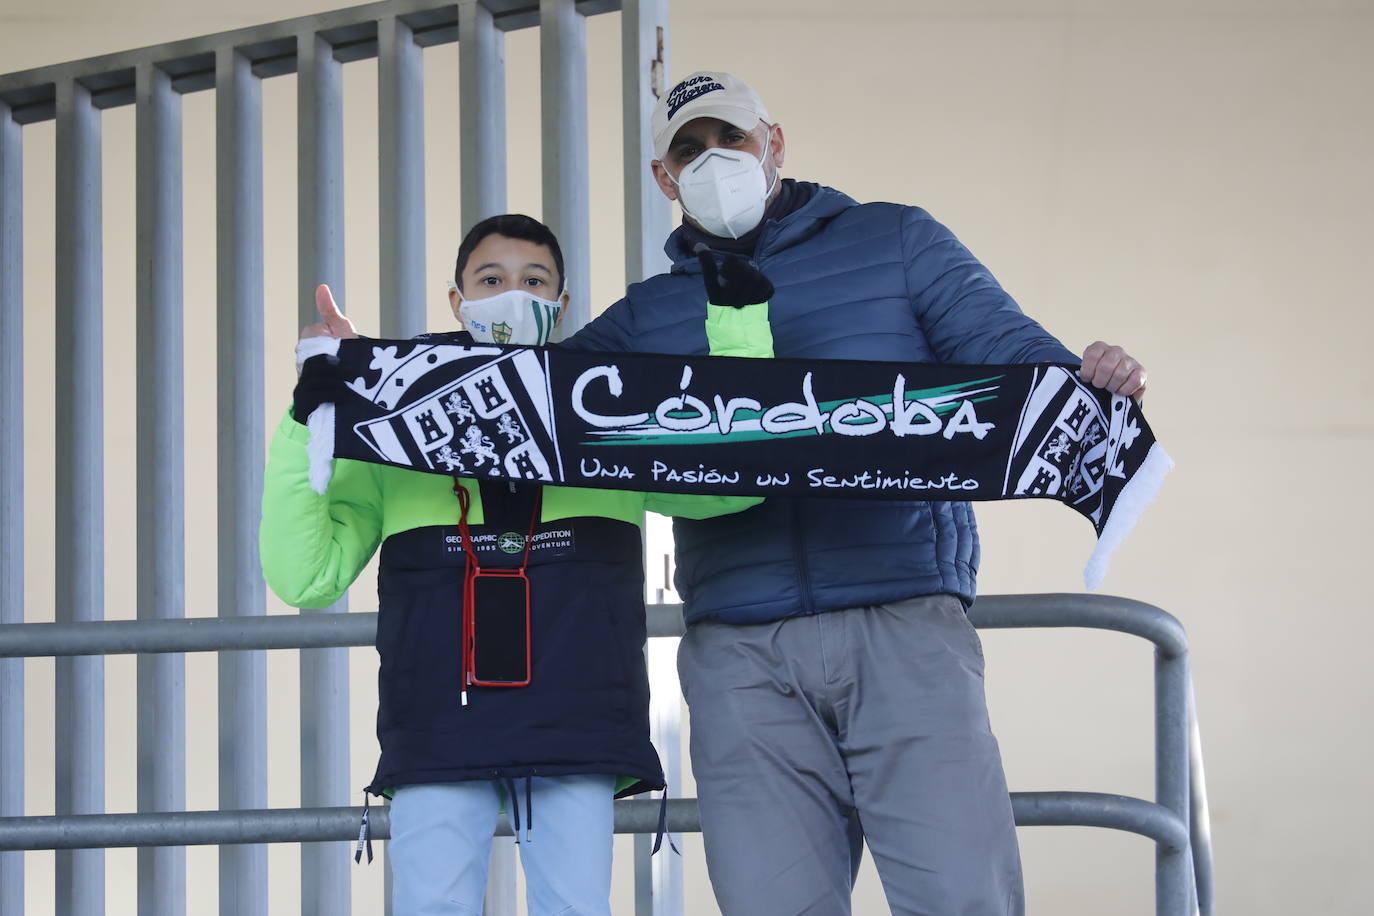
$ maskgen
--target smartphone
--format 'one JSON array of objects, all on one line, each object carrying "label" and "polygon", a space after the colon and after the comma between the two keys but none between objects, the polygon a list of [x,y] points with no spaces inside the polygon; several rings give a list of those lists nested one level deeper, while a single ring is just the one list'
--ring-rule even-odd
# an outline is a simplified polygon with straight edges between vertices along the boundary
[{"label": "smartphone", "polygon": [[473,576],[471,596],[472,604],[472,660],[473,684],[483,686],[527,686],[531,680],[530,627],[530,600],[529,579],[521,572],[494,573],[483,571]]}]

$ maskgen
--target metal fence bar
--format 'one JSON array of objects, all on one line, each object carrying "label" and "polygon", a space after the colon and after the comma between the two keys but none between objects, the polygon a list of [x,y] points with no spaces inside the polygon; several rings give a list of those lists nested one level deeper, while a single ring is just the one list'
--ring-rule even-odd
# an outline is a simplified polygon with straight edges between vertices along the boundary
[{"label": "metal fence bar", "polygon": [[[77,78],[92,88],[94,102],[100,109],[132,104],[135,98],[134,71],[141,62],[161,64],[172,73],[177,91],[184,93],[214,89],[215,81],[213,59],[220,49],[232,47],[249,57],[256,75],[263,78],[295,72],[294,44],[298,35],[308,29],[331,36],[341,61],[365,60],[376,55],[375,27],[378,20],[389,15],[402,15],[415,29],[418,43],[428,47],[456,40],[458,15],[454,0],[385,0],[374,3],[311,14],[306,16],[0,75],[0,100],[11,106],[13,117],[22,125],[55,118],[55,84]],[[503,32],[539,25],[539,0],[485,0],[493,11],[494,25]],[[608,13],[620,9],[621,0],[575,0],[579,14],[586,16]]]},{"label": "metal fence bar", "polygon": [[489,858],[487,886],[483,904],[483,916],[515,916],[518,908],[516,862],[516,851],[513,834],[508,818],[503,817],[498,828],[498,835],[494,837]]},{"label": "metal fence bar", "polygon": [[[180,621],[109,621],[78,624],[0,624],[0,658],[87,652],[102,653],[204,651],[225,647],[284,648],[305,645],[367,645],[375,637],[376,614],[352,614],[333,619],[299,616],[231,620],[195,619]],[[1152,639],[1161,661],[1183,663],[1166,671],[1161,680],[1183,678],[1182,698],[1189,693],[1186,637],[1176,619],[1155,607],[1128,599],[1078,595],[1031,595],[983,597],[970,611],[970,618],[981,628],[1080,626],[1114,630]],[[1018,825],[1086,825],[1128,830],[1155,838],[1165,868],[1181,868],[1187,881],[1189,818],[1166,805],[1135,799],[1094,793],[1011,793]],[[49,831],[86,820],[14,818],[0,821],[0,849],[55,847],[31,843],[30,825],[43,821]],[[683,629],[680,605],[650,605],[649,632],[652,636],[681,635]],[[1181,895],[1175,882],[1162,880],[1166,896],[1160,912],[1190,912],[1187,885]],[[670,801],[669,830],[696,829],[675,819],[692,800]],[[346,809],[346,829],[323,839],[352,838],[358,809]],[[1206,812],[1201,781],[1194,783],[1193,809]],[[1210,913],[1210,883],[1198,895],[1203,913]],[[1206,837],[1205,819],[1191,824],[1194,837]],[[1176,702],[1171,689],[1161,689],[1156,698],[1165,703]],[[1198,861],[1210,861],[1210,850],[1200,844]],[[317,840],[317,834],[282,839]],[[1177,737],[1167,732],[1166,741],[1177,743]],[[1192,723],[1185,705],[1182,720]]]},{"label": "metal fence bar", "polygon": [[[108,621],[74,624],[45,623],[0,625],[0,658],[49,657],[207,651],[233,651],[370,646],[375,643],[377,616],[376,612],[354,612],[344,615],[296,615],[193,617],[182,620]],[[680,604],[662,604],[648,607],[648,636],[653,637],[684,635]]]},{"label": "metal fence bar", "polygon": [[[1156,800],[1188,830],[1191,812],[1189,769],[1189,706],[1190,680],[1186,634],[1177,620],[1166,612],[1145,603],[1117,597],[1060,594],[1028,596],[997,596],[981,599],[968,611],[974,626],[990,628],[1082,626],[1121,631],[1146,638],[1155,643],[1155,747]],[[1161,844],[1156,848],[1156,911],[1159,915],[1192,913],[1192,902],[1197,890],[1189,846],[1172,847]]]},{"label": "metal fence bar", "polygon": [[[20,625],[24,619],[24,451],[23,364],[22,132],[6,104],[0,101],[0,427],[6,431],[0,438],[0,625]],[[22,816],[24,809],[24,661],[4,658],[0,663],[0,818]],[[24,906],[24,854],[0,852],[0,913],[22,913]]]},{"label": "metal fence bar", "polygon": [[666,89],[668,61],[667,36],[668,17],[667,0],[624,0],[622,12],[623,159],[624,167],[626,271],[627,284],[639,282],[650,276],[668,270],[670,263],[661,243],[671,230],[671,203],[661,192],[652,177],[649,164],[655,158],[651,127],[652,113],[657,100]]},{"label": "metal fence bar", "polygon": [[331,45],[312,29],[296,36],[297,71],[298,247],[298,314],[302,325],[319,321],[314,302],[314,288],[326,282],[345,313],[343,123],[342,68]]},{"label": "metal fence bar", "polygon": [[408,338],[427,330],[425,291],[425,177],[422,52],[409,25],[394,15],[378,22],[379,154],[380,331],[386,338]]},{"label": "metal fence bar", "polygon": [[[56,254],[56,403],[63,406],[55,415],[56,479],[56,618],[64,623],[100,619],[103,615],[103,433],[101,123],[87,86],[68,80],[57,87]],[[60,816],[104,811],[104,664],[100,658],[66,658],[56,663],[56,811]],[[101,849],[58,853],[56,861],[56,911],[59,915],[101,912],[104,908],[104,855]]]},{"label": "metal fence bar", "polygon": [[174,621],[105,621],[81,624],[59,624],[47,623],[0,626],[0,658],[50,657],[152,653],[343,647],[374,645],[377,613],[357,612],[344,615],[296,615],[195,617]]},{"label": "metal fence bar", "polygon": [[[200,845],[287,842],[320,842],[355,838],[362,811],[360,807],[313,808],[94,815],[0,819],[0,849],[61,849],[166,845]],[[1157,804],[1128,796],[1086,792],[1017,792],[1010,795],[1018,826],[1091,826],[1134,833],[1151,839],[1164,848],[1186,850],[1189,830],[1171,811]],[[653,834],[657,829],[658,800],[621,800],[614,804],[614,828],[617,833]],[[666,825],[671,832],[701,832],[697,799],[673,799],[668,802]],[[389,809],[380,805],[369,814],[374,839],[389,837]],[[511,836],[510,820],[501,818],[495,832],[497,836]]]},{"label": "metal fence bar", "polygon": [[[341,64],[335,59],[334,48],[320,35],[310,31],[297,37],[298,156],[298,318],[301,325],[318,321],[313,290],[318,283],[328,283],[342,309],[345,305],[344,233],[343,102]],[[299,653],[300,701],[300,800],[304,809],[343,805],[348,802],[348,656],[345,648],[305,649]],[[351,908],[350,864],[342,844],[302,843],[301,848],[300,912],[317,916],[347,916]],[[323,609],[302,611],[306,615],[335,615],[348,613],[347,597]]]},{"label": "metal fence bar", "polygon": [[[262,138],[261,87],[247,56],[230,46],[216,51],[218,347],[218,412],[219,426],[218,491],[219,615],[251,617],[265,614],[265,595],[257,548],[264,451]],[[259,652],[225,652],[219,658],[219,801],[223,809],[246,809],[266,807],[266,658]],[[267,851],[265,846],[235,846],[220,849],[219,912],[236,916],[267,916]]]},{"label": "metal fence bar", "polygon": [[981,596],[968,610],[969,620],[979,629],[1084,627],[1122,632],[1149,640],[1171,657],[1188,653],[1186,633],[1177,619],[1157,607],[1137,600],[1116,596],[1061,593]]},{"label": "metal fence bar", "polygon": [[[170,74],[151,64],[141,64],[138,72],[136,124],[137,392],[137,615],[139,619],[177,619],[184,616],[184,519],[183,436],[178,426],[167,419],[183,414],[182,131],[180,98],[172,88]],[[137,666],[138,811],[180,811],[185,808],[186,748],[184,656],[177,654],[139,656]],[[141,848],[138,853],[139,916],[178,916],[186,911],[186,859],[184,847]]]},{"label": "metal fence bar", "polygon": [[459,0],[458,12],[459,55],[460,201],[462,226],[465,231],[481,220],[505,212],[507,196],[504,35],[496,28],[491,10],[477,0]]},{"label": "metal fence bar", "polygon": [[543,202],[544,220],[559,238],[563,251],[570,302],[559,329],[559,340],[571,335],[590,320],[590,212],[589,208],[586,22],[573,0],[540,0],[540,22]]},{"label": "metal fence bar", "polygon": [[[1155,707],[1156,801],[1177,815],[1187,834],[1190,818],[1189,743],[1188,696],[1190,678],[1187,653],[1171,654],[1158,648],[1155,654]],[[1156,911],[1159,916],[1193,913],[1192,901],[1195,888],[1190,852],[1186,842],[1179,847],[1170,848],[1160,844],[1156,850]]]},{"label": "metal fence bar", "polygon": [[[647,647],[650,684],[650,738],[661,756],[668,798],[680,798],[683,791],[681,724],[682,692],[677,676],[676,659],[680,638],[673,637],[652,642]],[[652,845],[646,849],[636,846],[636,866],[638,871],[642,861],[647,863],[650,874],[648,900],[641,900],[638,891],[636,903],[637,916],[682,916],[684,891],[682,858],[678,855],[652,855]],[[646,835],[638,839],[642,843],[651,839]]]},{"label": "metal fence bar", "polygon": [[[359,806],[309,809],[261,809],[237,811],[206,811],[148,814],[108,814],[61,817],[52,816],[0,819],[0,849],[55,849],[118,848],[148,845],[210,845],[294,842],[325,842],[356,839],[363,809]],[[621,800],[614,804],[614,829],[616,833],[651,833],[657,830],[659,810],[658,800]],[[700,819],[694,799],[677,799],[668,803],[667,822],[669,829],[682,832],[700,832]],[[389,838],[389,806],[372,806],[369,814],[373,839]],[[499,819],[494,835],[512,836],[509,819]]]},{"label": "metal fence bar", "polygon": [[1212,916],[1214,909],[1214,881],[1211,848],[1210,823],[1204,766],[1199,725],[1196,713],[1196,703],[1191,678],[1188,685],[1189,729],[1190,817],[1191,847],[1193,859],[1198,909],[1202,916]]},{"label": "metal fence bar", "polygon": [[[1161,805],[1133,797],[1099,793],[1077,792],[1012,792],[1011,797],[1015,821],[1018,826],[1092,826],[1134,833],[1154,839],[1158,847],[1176,851],[1186,850],[1189,841],[1187,827],[1175,814]],[[1169,912],[1181,915],[1186,910],[1178,909]]]}]

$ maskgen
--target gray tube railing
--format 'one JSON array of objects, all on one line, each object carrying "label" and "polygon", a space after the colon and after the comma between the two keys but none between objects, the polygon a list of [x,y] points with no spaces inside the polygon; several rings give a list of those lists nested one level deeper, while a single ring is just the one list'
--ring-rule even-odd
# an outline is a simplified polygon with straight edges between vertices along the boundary
[{"label": "gray tube railing", "polygon": [[[0,438],[0,625],[20,624],[24,618],[25,546],[24,521],[24,401],[22,193],[23,180],[21,131],[7,104],[0,100],[0,428],[6,431]],[[19,816],[24,812],[24,664],[21,658],[0,659],[0,818]],[[24,866],[22,853],[0,852],[0,913],[22,913],[24,893]]]},{"label": "gray tube railing", "polygon": [[[64,407],[55,414],[56,480],[56,619],[66,622],[95,621],[104,616],[103,405],[103,340],[101,120],[90,88],[74,79],[65,79],[56,88],[57,195],[56,206],[56,402]],[[59,815],[89,814],[104,811],[104,666],[102,657],[62,658],[56,665],[56,769],[55,808]],[[104,856],[101,850],[60,851],[56,857],[56,901],[59,912],[92,913],[105,910]]]},{"label": "gray tube railing", "polygon": [[[346,310],[344,255],[345,228],[342,64],[336,59],[334,46],[310,29],[296,36],[297,72],[297,146],[298,274],[297,317],[301,326],[319,321],[313,290],[318,283],[327,283],[341,307]],[[300,799],[303,808],[347,805],[350,797],[347,699],[349,694],[347,651],[341,648],[311,649],[300,652]],[[312,890],[301,898],[302,914],[347,916],[351,909],[349,862],[341,844],[303,843],[300,850],[302,886]],[[306,614],[339,616],[348,613],[347,596],[329,606]]]},{"label": "gray tube railing", "polygon": [[586,38],[586,18],[577,12],[574,0],[540,0],[541,108],[546,115],[542,120],[542,155],[544,220],[560,239],[565,263],[566,286],[572,297],[559,328],[559,340],[569,336],[590,320],[590,233],[578,230],[590,224]]},{"label": "gray tube railing", "polygon": [[[1148,639],[1155,645],[1154,684],[1156,798],[1152,820],[1172,819],[1183,837],[1206,837],[1206,829],[1195,833],[1190,826],[1195,805],[1191,793],[1205,791],[1190,779],[1190,756],[1197,731],[1192,727],[1190,698],[1192,690],[1186,633],[1177,619],[1155,606],[1129,599],[1095,595],[1052,594],[1027,596],[991,596],[979,599],[968,612],[971,620],[978,628],[1081,627],[1118,631]],[[1156,912],[1161,915],[1200,912],[1206,916],[1213,912],[1210,847],[1194,862],[1189,841],[1180,843],[1156,842]],[[1141,823],[1118,811],[1123,823]]]},{"label": "gray tube railing", "polygon": [[[267,612],[257,546],[264,450],[263,329],[264,325],[263,228],[263,148],[260,77],[254,73],[252,58],[233,46],[219,48],[215,54],[217,155],[218,391],[218,613],[224,617],[258,618]],[[252,809],[266,806],[267,759],[265,658],[259,652],[221,654],[218,684],[219,798],[222,809]],[[219,911],[230,916],[267,916],[266,896],[257,889],[267,885],[267,851],[265,846],[238,846],[222,849],[219,859]],[[153,890],[140,888],[141,897]]]},{"label": "gray tube railing", "polygon": [[[1156,645],[1156,761],[1158,801],[1107,794],[1068,792],[1011,793],[1017,825],[1093,826],[1135,832],[1156,842],[1156,911],[1163,916],[1213,912],[1210,845],[1201,780],[1189,780],[1190,756],[1197,755],[1196,728],[1190,716],[1186,634],[1176,618],[1157,608],[1131,599],[1082,595],[985,596],[970,609],[970,619],[980,628],[1084,627],[1117,631],[1149,639]],[[369,645],[375,637],[376,613],[322,616],[292,615],[238,619],[216,618],[0,626],[0,658],[232,650],[236,651]],[[361,808],[312,809],[294,821],[295,812],[229,811],[187,813],[174,832],[159,833],[156,824],[171,824],[152,814],[85,816],[81,818],[0,818],[0,849],[58,848],[47,843],[61,841],[64,849],[111,845],[283,842],[353,839]],[[678,605],[654,605],[649,608],[649,636],[680,636],[684,629]],[[691,831],[693,799],[669,802],[669,830]],[[184,839],[193,824],[219,824],[232,839]],[[634,832],[622,818],[641,817],[617,805],[617,831]],[[139,842],[104,843],[112,832]],[[1205,818],[1190,827],[1193,811]]]},{"label": "gray tube railing", "polygon": [[[326,808],[270,809],[243,811],[207,811],[149,814],[110,814],[63,817],[42,816],[0,819],[0,850],[116,848],[162,846],[357,841],[363,807],[332,807]],[[614,831],[623,834],[653,834],[657,829],[661,802],[654,800],[620,800],[614,804]],[[667,802],[666,823],[670,831],[697,832],[701,829],[696,800],[677,799]],[[370,807],[369,818],[373,840],[389,839],[389,810],[383,805]],[[503,815],[494,835],[513,836],[511,825]]]},{"label": "gray tube railing", "polygon": [[[176,620],[184,617],[184,444],[181,430],[165,418],[183,415],[182,119],[180,97],[172,89],[168,73],[146,61],[136,73],[137,225],[137,438],[139,455],[158,456],[138,463],[136,484],[137,616],[140,620]],[[142,812],[177,812],[186,808],[186,695],[184,658],[179,655],[145,655],[137,660],[137,742],[139,759],[146,762],[137,772],[138,809]],[[181,847],[151,847],[138,850],[139,885],[152,889],[141,916],[180,916],[186,912],[186,854]]]}]

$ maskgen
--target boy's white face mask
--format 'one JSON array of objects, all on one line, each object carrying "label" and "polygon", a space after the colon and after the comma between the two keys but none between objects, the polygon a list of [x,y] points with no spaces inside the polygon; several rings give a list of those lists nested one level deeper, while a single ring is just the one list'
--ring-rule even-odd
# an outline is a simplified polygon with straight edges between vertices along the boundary
[{"label": "boy's white face mask", "polygon": [[[494,296],[480,299],[462,299],[459,304],[459,316],[465,328],[477,342],[530,346],[543,346],[547,343],[563,307],[562,301],[542,299],[522,290],[509,290]],[[450,288],[457,288],[450,280]]]}]

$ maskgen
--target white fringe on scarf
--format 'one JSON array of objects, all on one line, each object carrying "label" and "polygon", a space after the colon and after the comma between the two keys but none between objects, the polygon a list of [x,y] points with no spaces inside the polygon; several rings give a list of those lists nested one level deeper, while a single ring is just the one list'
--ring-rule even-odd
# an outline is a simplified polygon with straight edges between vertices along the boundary
[{"label": "white fringe on scarf", "polygon": [[[321,495],[325,494],[332,475],[334,445],[335,407],[331,401],[320,405],[309,415],[306,425],[309,431],[308,449],[309,463],[309,482],[312,489]],[[319,355],[337,356],[340,339],[332,337],[314,337],[300,340],[296,350],[296,361],[298,373],[307,359]]]},{"label": "white fringe on scarf", "polygon": [[1144,462],[1123,488],[1116,501],[1084,570],[1085,586],[1092,591],[1100,587],[1107,571],[1111,555],[1134,527],[1141,514],[1153,501],[1165,477],[1175,464],[1157,441],[1152,444]]}]

